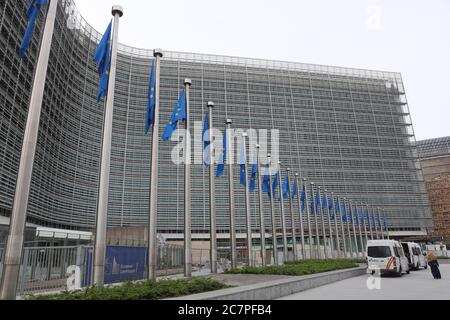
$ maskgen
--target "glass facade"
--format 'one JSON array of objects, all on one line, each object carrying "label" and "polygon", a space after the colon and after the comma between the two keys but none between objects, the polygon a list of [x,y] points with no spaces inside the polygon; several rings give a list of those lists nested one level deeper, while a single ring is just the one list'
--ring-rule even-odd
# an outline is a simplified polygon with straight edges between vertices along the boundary
[{"label": "glass facade", "polygon": [[423,159],[440,156],[445,156],[450,154],[450,137],[442,137],[438,138],[420,141],[417,142],[419,158]]},{"label": "glass facade", "polygon": [[[165,52],[161,68],[161,133],[172,112],[185,78],[192,78],[191,101],[191,120],[201,122],[208,101],[215,101],[214,124],[221,128],[225,118],[233,118],[233,127],[247,129],[280,129],[280,160],[302,176],[344,197],[385,209],[390,217],[391,227],[398,230],[416,230],[431,226],[431,214],[417,153],[415,138],[401,75],[396,73],[253,59],[174,52]],[[98,76],[92,57],[101,35],[83,19],[69,0],[59,2],[45,91],[28,213],[29,220],[42,225],[78,229],[91,229],[95,226],[104,105],[96,103]],[[119,52],[114,113],[110,192],[108,222],[111,227],[147,224],[150,175],[151,136],[144,136],[144,123],[147,101],[147,88],[153,51],[119,45]],[[35,35],[27,57],[20,62],[17,52],[26,24],[27,0],[0,0],[0,207],[7,216],[11,209],[36,58],[44,20],[42,14],[38,20]],[[160,165],[158,227],[161,232],[180,233],[183,228],[183,167],[174,165],[170,159],[175,142],[160,143]],[[192,165],[192,208],[194,233],[207,233],[209,228],[209,171],[201,165]],[[216,180],[217,196],[218,232],[228,232],[228,178]],[[245,220],[244,192],[239,184],[239,170],[235,169],[237,225],[244,232]],[[253,222],[257,227],[257,193],[251,195]],[[269,205],[266,201],[267,228],[270,228]]]}]

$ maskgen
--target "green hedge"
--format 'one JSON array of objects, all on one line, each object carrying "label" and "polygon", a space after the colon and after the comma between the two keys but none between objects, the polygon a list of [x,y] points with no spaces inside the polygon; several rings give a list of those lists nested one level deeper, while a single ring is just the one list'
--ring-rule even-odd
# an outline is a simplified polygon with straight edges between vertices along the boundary
[{"label": "green hedge", "polygon": [[60,294],[43,296],[29,296],[27,300],[153,300],[176,297],[205,292],[228,288],[229,286],[209,278],[194,278],[189,280],[173,280],[149,281],[137,283],[127,283],[121,286],[101,287],[94,287],[86,290],[73,292],[64,292]]},{"label": "green hedge", "polygon": [[295,262],[289,262],[284,265],[280,266],[256,267],[246,267],[238,269],[234,269],[227,272],[229,274],[257,274],[280,275],[298,276],[314,274],[338,270],[354,268],[358,267],[360,263],[366,262],[363,260],[355,259],[357,260],[337,259],[329,260],[307,260]]}]

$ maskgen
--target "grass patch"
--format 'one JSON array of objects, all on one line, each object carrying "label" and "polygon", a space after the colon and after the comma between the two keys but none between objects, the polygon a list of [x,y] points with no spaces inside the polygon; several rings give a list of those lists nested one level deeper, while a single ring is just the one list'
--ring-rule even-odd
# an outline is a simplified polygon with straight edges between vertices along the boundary
[{"label": "grass patch", "polygon": [[442,256],[437,257],[438,260],[450,260],[450,257]]},{"label": "grass patch", "polygon": [[365,260],[356,259],[352,260],[344,259],[332,259],[328,260],[308,260],[293,262],[289,262],[284,265],[280,266],[256,267],[245,267],[243,268],[230,270],[225,273],[230,274],[256,274],[279,275],[297,276],[308,275],[332,271],[346,269],[354,268],[358,267],[360,263],[364,263]]},{"label": "grass patch", "polygon": [[80,291],[70,292],[64,292],[60,294],[41,296],[29,296],[27,300],[153,300],[176,297],[205,292],[228,288],[229,286],[210,278],[203,278],[198,278],[178,280],[172,280],[150,281],[135,283],[127,283],[121,286],[107,287],[95,287]]}]

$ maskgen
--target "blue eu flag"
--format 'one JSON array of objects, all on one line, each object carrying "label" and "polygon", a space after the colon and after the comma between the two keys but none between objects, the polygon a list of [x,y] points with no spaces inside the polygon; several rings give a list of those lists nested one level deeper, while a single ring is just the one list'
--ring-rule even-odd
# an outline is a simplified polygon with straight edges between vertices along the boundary
[{"label": "blue eu flag", "polygon": [[270,177],[269,168],[266,168],[266,169],[263,181],[262,188],[263,192],[268,193],[269,197],[271,197],[270,190]]},{"label": "blue eu flag", "polygon": [[246,183],[247,178],[246,167],[246,154],[245,150],[244,145],[245,144],[241,143],[240,160],[240,184],[244,186],[246,186],[247,182]]},{"label": "blue eu flag", "polygon": [[112,25],[112,21],[111,21],[102,38],[98,46],[94,55],[93,59],[98,65],[98,72],[100,76],[100,80],[98,92],[97,97],[97,103],[100,102],[101,98],[107,96],[109,79],[109,75],[111,52],[111,39]]},{"label": "blue eu flag", "polygon": [[277,174],[275,176],[272,187],[273,197],[276,198],[276,192],[280,182],[280,172],[277,172]]},{"label": "blue eu flag", "polygon": [[361,225],[359,219],[359,214],[357,206],[355,209],[355,219],[356,225]]},{"label": "blue eu flag", "polygon": [[315,213],[317,214],[319,210],[320,204],[320,196],[318,191],[316,191],[315,204]]},{"label": "blue eu flag", "polygon": [[304,213],[304,211],[306,207],[306,190],[305,185],[302,186],[301,201],[302,210]]},{"label": "blue eu flag", "polygon": [[366,219],[368,223],[369,228],[371,224],[370,220],[370,216],[369,211],[366,207]]},{"label": "blue eu flag", "polygon": [[184,89],[180,92],[180,96],[172,114],[171,119],[164,132],[162,138],[164,141],[168,141],[175,131],[176,131],[178,124],[179,121],[185,121],[187,117],[186,102]]},{"label": "blue eu flag", "polygon": [[350,223],[353,224],[353,213],[351,205],[349,207],[349,215]]},{"label": "blue eu flag", "polygon": [[360,214],[360,225],[363,226],[364,224],[364,218],[365,220],[364,215],[364,210],[362,207]]},{"label": "blue eu flag", "polygon": [[244,186],[246,186],[246,165],[244,164],[240,164],[240,184]]},{"label": "blue eu flag", "polygon": [[310,193],[310,212],[311,210],[310,214],[312,215],[315,215],[314,200],[314,195],[312,191]]},{"label": "blue eu flag", "polygon": [[375,227],[376,225],[375,217],[373,211],[372,213],[372,226]]},{"label": "blue eu flag", "polygon": [[347,214],[346,205],[344,202],[344,206],[342,210],[343,210],[342,213],[342,221],[346,223],[347,221]]},{"label": "blue eu flag", "polygon": [[289,176],[287,173],[286,175],[283,182],[282,189],[283,196],[283,200],[285,199],[289,199],[289,192],[290,188],[289,181]]},{"label": "blue eu flag", "polygon": [[154,61],[151,66],[150,75],[149,85],[148,90],[148,103],[147,107],[146,120],[145,132],[147,135],[151,127],[154,123],[155,112],[156,102],[156,94],[155,90],[156,86],[155,75],[155,70]]},{"label": "blue eu flag", "polygon": [[340,204],[339,199],[336,199],[335,210],[336,213],[340,213],[341,209],[340,208]]},{"label": "blue eu flag", "polygon": [[250,192],[254,192],[256,188],[256,184],[258,169],[258,167],[256,163],[255,162],[252,166],[251,176],[249,190]]},{"label": "blue eu flag", "polygon": [[378,223],[378,227],[381,229],[382,228],[381,219],[379,212],[378,213],[377,217]]},{"label": "blue eu flag", "polygon": [[45,6],[48,0],[32,0],[28,8],[27,14],[28,18],[28,22],[27,26],[19,51],[19,55],[20,59],[23,59],[27,50],[28,50],[30,42],[34,32],[36,19],[40,12],[41,7]]},{"label": "blue eu flag", "polygon": [[207,111],[204,118],[204,122],[202,134],[202,138],[204,151],[203,155],[204,159],[204,164],[205,166],[209,166],[210,159],[209,148],[210,144],[209,129],[209,114]]},{"label": "blue eu flag", "polygon": [[223,138],[223,148],[222,153],[218,166],[217,165],[216,177],[220,177],[223,175],[225,167],[227,152],[227,131],[225,127]]},{"label": "blue eu flag", "polygon": [[334,201],[333,196],[331,193],[328,204],[328,208],[330,212],[331,218],[331,220],[334,220],[335,218],[335,213],[333,211],[333,207]]},{"label": "blue eu flag", "polygon": [[293,186],[292,195],[292,200],[295,200],[296,197],[298,192],[298,181],[297,177],[295,177]]},{"label": "blue eu flag", "polygon": [[322,208],[324,211],[327,207],[327,203],[326,194],[324,193],[322,197]]}]

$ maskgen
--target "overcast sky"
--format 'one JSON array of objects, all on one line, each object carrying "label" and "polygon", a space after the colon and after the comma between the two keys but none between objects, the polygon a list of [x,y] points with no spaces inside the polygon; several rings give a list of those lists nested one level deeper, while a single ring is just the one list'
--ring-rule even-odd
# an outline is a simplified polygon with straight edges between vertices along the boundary
[{"label": "overcast sky", "polygon": [[450,135],[450,24],[450,0],[317,0],[313,1],[285,0],[151,0],[74,0],[79,11],[94,28],[103,33],[111,17],[110,9],[113,4],[120,4],[125,8],[120,28],[120,42],[127,45],[150,49],[158,47],[164,50],[216,54],[299,62],[401,72],[405,83],[408,101],[416,134],[418,140]]}]

